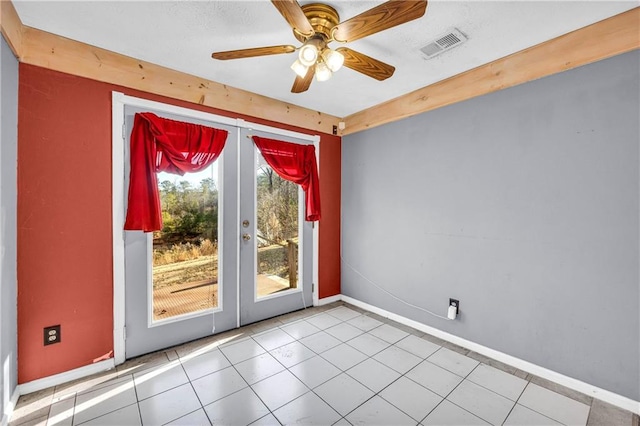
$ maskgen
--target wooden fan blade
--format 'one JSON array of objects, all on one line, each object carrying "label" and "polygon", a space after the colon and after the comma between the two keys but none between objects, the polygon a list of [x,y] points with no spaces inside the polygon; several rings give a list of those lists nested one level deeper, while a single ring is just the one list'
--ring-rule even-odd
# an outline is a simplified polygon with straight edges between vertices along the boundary
[{"label": "wooden fan blade", "polygon": [[220,60],[224,60],[244,58],[288,53],[292,53],[296,50],[295,46],[289,45],[282,45],[280,46],[275,46],[254,48],[219,52],[215,52],[212,54],[212,58]]},{"label": "wooden fan blade", "polygon": [[297,76],[294,82],[293,86],[291,90],[292,93],[301,93],[309,89],[311,83],[315,72],[315,65],[310,67],[304,77]]},{"label": "wooden fan blade", "polygon": [[300,6],[296,0],[272,0],[273,4],[293,29],[304,35],[310,36],[314,34],[314,30]]},{"label": "wooden fan blade", "polygon": [[416,19],[424,15],[427,5],[427,0],[391,0],[358,15],[341,23],[334,27],[332,33],[334,40],[341,42],[350,42]]},{"label": "wooden fan blade", "polygon": [[371,77],[380,81],[384,80],[392,76],[395,70],[395,67],[361,53],[345,47],[341,47],[335,50],[339,52],[344,56],[344,66]]}]

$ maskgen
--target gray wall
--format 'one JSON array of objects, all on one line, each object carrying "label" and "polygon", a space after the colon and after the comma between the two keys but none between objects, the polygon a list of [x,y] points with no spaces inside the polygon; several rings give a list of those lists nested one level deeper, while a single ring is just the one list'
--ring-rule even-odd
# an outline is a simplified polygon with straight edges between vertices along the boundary
[{"label": "gray wall", "polygon": [[[639,51],[633,52],[346,137],[342,145],[342,293],[390,311],[635,400],[640,400],[639,186]],[[445,316],[449,297],[460,299],[462,315],[454,322],[438,319],[395,301],[357,275],[345,262],[398,296]]]},{"label": "gray wall", "polygon": [[17,384],[17,295],[16,230],[17,182],[17,132],[18,88],[18,63],[4,38],[0,37],[0,203],[0,362],[0,421],[4,418],[6,406]]}]

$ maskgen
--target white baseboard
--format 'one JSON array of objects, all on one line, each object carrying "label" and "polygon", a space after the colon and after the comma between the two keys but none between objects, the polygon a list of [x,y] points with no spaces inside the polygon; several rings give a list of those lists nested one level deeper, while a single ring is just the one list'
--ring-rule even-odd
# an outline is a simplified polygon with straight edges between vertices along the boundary
[{"label": "white baseboard", "polygon": [[23,395],[34,392],[71,381],[115,368],[115,363],[113,357],[96,363],[81,367],[61,373],[18,385],[18,391],[19,395]]},{"label": "white baseboard", "polygon": [[[640,414],[640,402],[570,377],[526,361],[437,329],[350,297],[341,294],[319,299],[319,306],[339,301],[343,301],[358,307],[377,314],[447,341],[540,377],[546,379],[631,412]],[[109,359],[100,362],[19,385],[13,393],[9,406],[6,410],[0,425],[6,426],[7,421],[17,402],[19,396],[34,392],[104,371],[111,369],[115,367],[114,359]]]},{"label": "white baseboard", "polygon": [[342,296],[343,295],[340,294],[336,295],[319,299],[318,304],[317,306],[321,306],[332,303],[342,300]]},{"label": "white baseboard", "polygon": [[429,334],[514,367],[569,388],[636,414],[640,414],[640,402],[567,376],[529,362],[479,344],[456,336],[369,304],[345,295],[341,295],[341,300],[345,302]]},{"label": "white baseboard", "polygon": [[16,387],[13,392],[7,406],[4,409],[4,413],[0,423],[1,426],[7,426],[17,404],[20,395],[18,387]]}]

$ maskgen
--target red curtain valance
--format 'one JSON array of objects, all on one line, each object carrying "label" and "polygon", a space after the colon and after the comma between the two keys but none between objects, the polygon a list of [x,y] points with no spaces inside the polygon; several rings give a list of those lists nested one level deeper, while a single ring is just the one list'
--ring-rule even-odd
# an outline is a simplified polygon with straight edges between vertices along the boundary
[{"label": "red curtain valance", "polygon": [[253,136],[253,140],[255,144],[260,151],[265,160],[271,167],[281,178],[295,183],[301,186],[305,193],[306,206],[306,221],[319,221],[321,216],[319,182],[315,150],[314,145],[303,145],[276,140]]},{"label": "red curtain valance", "polygon": [[131,168],[130,173],[127,213],[124,230],[140,230],[148,232],[162,229],[162,222],[160,200],[157,185],[157,172],[166,172],[182,175],[187,172],[197,172],[204,169],[217,159],[225,145],[228,131],[161,118],[152,113],[135,113],[134,122],[130,145]]}]

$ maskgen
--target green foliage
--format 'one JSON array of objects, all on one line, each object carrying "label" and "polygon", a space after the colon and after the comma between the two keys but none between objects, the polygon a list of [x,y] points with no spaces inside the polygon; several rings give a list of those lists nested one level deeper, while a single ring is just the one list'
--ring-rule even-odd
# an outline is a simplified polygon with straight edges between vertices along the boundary
[{"label": "green foliage", "polygon": [[169,181],[160,182],[159,190],[162,208],[163,228],[159,236],[162,243],[169,243],[186,240],[201,239],[208,239],[217,243],[218,193],[214,180],[209,178],[201,181],[199,186],[195,188],[187,181],[181,181],[177,185]]},{"label": "green foliage", "polygon": [[[214,179],[208,178],[195,185],[185,180],[175,183],[168,180],[160,182],[158,186],[162,210],[163,229],[154,235],[153,265],[153,282],[156,289],[178,283],[197,282],[217,278],[219,192]],[[297,184],[281,179],[268,165],[257,169],[257,211],[258,273],[286,278],[297,273],[289,270],[296,262],[289,259],[291,247],[297,250],[298,232],[298,204],[299,188]]]},{"label": "green foliage", "polygon": [[[159,191],[162,209],[163,230],[156,234],[155,244],[160,246],[186,242],[196,244],[207,239],[217,246],[218,230],[218,189],[214,180],[207,177],[196,188],[187,180],[176,183],[166,180],[159,183]],[[263,166],[257,170],[257,225],[260,245],[283,244],[289,239],[298,238],[298,185],[280,178],[269,166]]]},{"label": "green foliage", "polygon": [[265,166],[258,169],[257,182],[257,223],[259,235],[268,240],[263,245],[270,245],[274,243],[284,243],[287,239],[297,238],[298,234],[298,185],[280,178],[270,167]]}]

